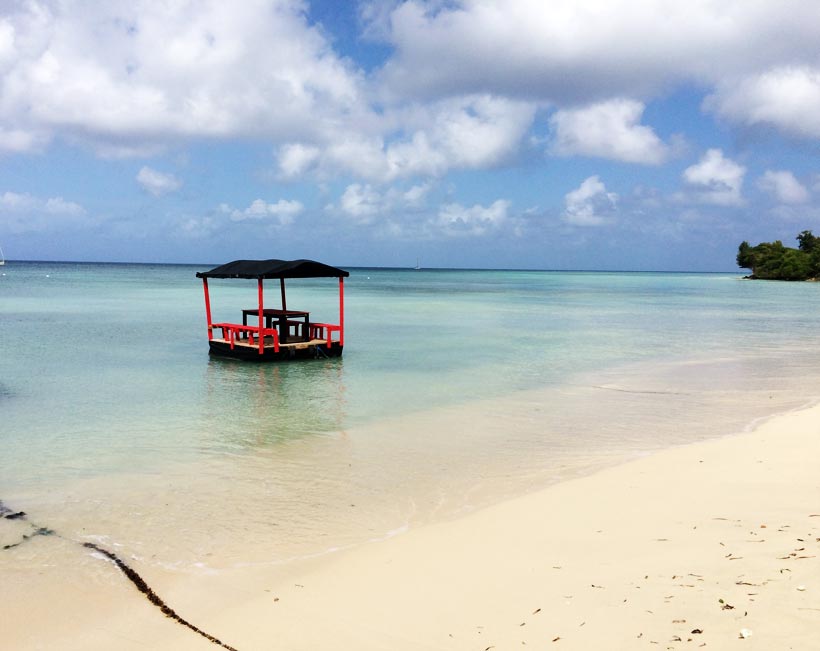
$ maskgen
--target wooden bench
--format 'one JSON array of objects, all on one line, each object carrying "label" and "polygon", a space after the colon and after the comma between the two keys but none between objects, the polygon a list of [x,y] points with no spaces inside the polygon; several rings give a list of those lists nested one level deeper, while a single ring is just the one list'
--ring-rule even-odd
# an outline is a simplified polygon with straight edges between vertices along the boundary
[{"label": "wooden bench", "polygon": [[309,323],[309,334],[311,339],[326,339],[326,344],[329,348],[332,343],[332,332],[341,332],[341,325],[322,323]]},{"label": "wooden bench", "polygon": [[230,345],[230,347],[233,351],[236,340],[241,338],[242,332],[247,335],[249,345],[255,346],[254,334],[262,339],[266,336],[271,336],[273,340],[275,352],[279,352],[279,336],[276,328],[261,328],[254,326],[230,323],[213,323],[210,329],[222,328],[222,336]]}]

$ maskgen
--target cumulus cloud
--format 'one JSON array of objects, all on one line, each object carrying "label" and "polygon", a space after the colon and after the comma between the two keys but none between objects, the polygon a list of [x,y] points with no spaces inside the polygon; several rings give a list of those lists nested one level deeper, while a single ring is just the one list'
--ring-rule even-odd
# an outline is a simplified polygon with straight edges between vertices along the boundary
[{"label": "cumulus cloud", "polygon": [[357,224],[370,224],[379,219],[384,219],[416,212],[424,208],[426,198],[432,186],[428,183],[415,185],[406,190],[396,187],[392,187],[384,191],[380,191],[369,184],[353,183],[346,188],[339,201],[339,209],[344,216],[352,219]]},{"label": "cumulus cloud", "polygon": [[643,103],[628,99],[613,99],[578,109],[559,110],[549,120],[554,133],[554,138],[551,148],[552,153],[563,156],[579,155],[605,158],[627,162],[649,164],[660,164],[668,157],[668,148],[650,128],[639,123],[645,107]]},{"label": "cumulus cloud", "polygon": [[669,147],[641,120],[646,101],[680,83],[716,87],[707,105],[715,113],[740,124],[768,124],[802,137],[820,137],[819,85],[816,52],[820,29],[812,4],[796,0],[767,3],[668,2],[664,0],[515,0],[415,0],[363,1],[359,6],[364,38],[385,40],[393,47],[384,67],[370,74],[336,52],[322,27],[311,25],[304,0],[247,0],[240,11],[218,0],[187,3],[110,0],[89,14],[80,0],[35,0],[8,4],[0,13],[0,154],[42,149],[55,135],[70,143],[91,143],[101,157],[154,155],[162,146],[194,138],[263,138],[274,145],[279,179],[352,175],[362,182],[383,183],[414,177],[440,178],[452,170],[489,169],[515,157],[538,111],[552,106],[553,152],[656,165],[669,157]]},{"label": "cumulus cloud", "polygon": [[792,172],[783,170],[779,171],[767,170],[758,181],[758,187],[772,195],[777,201],[783,204],[799,204],[807,202],[810,196],[807,188],[796,179]]},{"label": "cumulus cloud", "polygon": [[0,196],[0,212],[9,213],[32,213],[36,212],[57,215],[79,216],[85,214],[85,209],[77,203],[67,201],[61,197],[42,199],[26,193],[22,194],[7,191]]},{"label": "cumulus cloud", "polygon": [[369,185],[363,185],[356,183],[348,186],[340,199],[340,206],[342,211],[360,222],[369,223],[377,215],[382,211],[382,196]]},{"label": "cumulus cloud", "polygon": [[178,178],[171,174],[162,173],[144,165],[138,172],[136,179],[143,189],[155,197],[159,197],[176,191],[182,187],[182,183]]},{"label": "cumulus cloud", "polygon": [[302,213],[304,209],[303,204],[296,200],[287,200],[281,199],[275,203],[269,203],[261,199],[257,199],[243,210],[233,208],[226,204],[220,206],[221,212],[228,214],[231,220],[238,222],[248,220],[268,220],[283,226],[293,223],[295,217]]},{"label": "cumulus cloud", "polygon": [[278,153],[278,163],[280,174],[284,179],[293,179],[301,177],[315,166],[321,153],[320,149],[315,146],[296,143],[291,143],[282,146]]},{"label": "cumulus cloud", "polygon": [[518,232],[518,221],[510,213],[511,201],[504,199],[499,199],[486,206],[479,204],[467,206],[454,202],[447,202],[437,207],[428,205],[429,195],[434,186],[427,182],[408,187],[393,186],[386,189],[380,189],[369,184],[354,183],[347,186],[336,205],[330,204],[326,210],[336,213],[358,226],[367,226],[371,231],[392,237],[428,239],[437,236],[457,237],[481,236],[497,232],[506,227],[513,232]]},{"label": "cumulus cloud", "polygon": [[[820,38],[820,26],[814,5],[797,0],[779,2],[721,3],[706,0],[678,3],[661,0],[552,0],[517,0],[513,3],[502,0],[409,0],[363,13],[371,34],[389,43],[395,50],[379,75],[380,94],[397,102],[483,92],[510,99],[523,99],[569,111],[577,105],[596,105],[616,97],[651,99],[675,87],[690,85],[715,89],[705,108],[740,125],[766,124],[798,137],[820,138],[820,74],[815,47]],[[633,149],[645,150],[650,161],[662,159],[653,134],[610,109],[610,118],[616,121],[623,136],[619,142],[558,141],[559,148],[626,160],[647,160]]]},{"label": "cumulus cloud", "polygon": [[205,216],[201,217],[189,216],[183,216],[178,222],[175,229],[176,234],[183,238],[191,240],[207,240],[219,232],[223,225],[221,221],[213,216]]},{"label": "cumulus cloud", "polygon": [[0,152],[15,153],[19,153],[38,150],[47,142],[48,138],[46,135],[32,130],[26,130],[14,128],[10,129],[5,129],[0,125]]},{"label": "cumulus cloud", "polygon": [[698,163],[687,168],[683,173],[683,179],[692,191],[692,198],[699,202],[725,206],[735,206],[742,205],[743,201],[741,193],[744,176],[746,171],[744,167],[725,157],[721,149],[709,149],[702,157]]},{"label": "cumulus cloud", "polygon": [[820,68],[787,66],[769,69],[763,72],[721,82],[714,93],[705,100],[704,107],[723,117],[744,125],[768,125],[798,137],[820,138]]},{"label": "cumulus cloud", "polygon": [[411,207],[419,207],[423,206],[426,198],[432,187],[432,184],[428,182],[416,185],[401,193],[401,197],[406,206]]},{"label": "cumulus cloud", "polygon": [[500,198],[487,207],[477,204],[469,208],[457,203],[444,204],[440,209],[436,223],[444,234],[452,236],[472,236],[483,235],[490,231],[497,229],[508,219],[508,213],[511,202]]},{"label": "cumulus cloud", "polygon": [[613,96],[646,96],[679,81],[713,82],[779,63],[816,60],[816,43],[820,37],[820,27],[814,5],[796,0],[750,3],[720,3],[704,0],[683,3],[640,0],[516,0],[457,0],[453,2],[411,0],[394,7],[387,21],[381,13],[374,16],[382,35],[397,51],[384,70],[385,85],[397,95],[439,95],[443,93],[488,91],[511,96],[536,98],[561,104],[594,101]]},{"label": "cumulus cloud", "polygon": [[[204,0],[193,7],[188,3],[158,3],[147,0],[111,0],[88,12],[81,0],[33,0],[6,11],[0,19],[0,118],[6,132],[27,134],[34,141],[39,132],[61,133],[110,147],[165,141],[169,138],[259,136],[278,138],[325,129],[341,115],[351,115],[360,109],[361,75],[333,52],[319,29],[309,26],[301,0],[247,0],[240,11],[220,0]],[[26,138],[17,136],[18,149]]]},{"label": "cumulus cloud", "polygon": [[26,193],[18,193],[7,191],[0,195],[0,224],[4,224],[11,232],[18,233],[41,231],[82,223],[86,217],[86,211],[84,207],[77,203],[66,200],[62,197],[42,198]]},{"label": "cumulus cloud", "polygon": [[607,191],[605,186],[598,176],[591,176],[584,180],[578,188],[565,195],[565,209],[563,217],[567,223],[580,226],[598,226],[608,222],[617,207],[618,195]]},{"label": "cumulus cloud", "polygon": [[343,173],[352,173],[363,179],[384,182],[416,176],[438,177],[453,169],[484,169],[501,163],[515,152],[533,121],[536,108],[534,104],[485,95],[475,95],[448,99],[428,104],[386,109],[379,120],[385,135],[356,132],[332,132],[320,143],[290,143],[281,147],[278,154],[279,174],[285,178],[296,178],[308,172],[317,173],[321,176]]}]

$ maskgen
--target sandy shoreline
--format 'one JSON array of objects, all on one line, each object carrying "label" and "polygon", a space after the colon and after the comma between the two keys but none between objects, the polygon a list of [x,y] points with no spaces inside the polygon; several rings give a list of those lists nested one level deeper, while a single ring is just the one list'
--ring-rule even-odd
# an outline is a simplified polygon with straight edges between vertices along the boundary
[{"label": "sandy shoreline", "polygon": [[[420,527],[398,536],[274,571],[252,569],[165,583],[161,577],[150,577],[152,585],[179,614],[236,649],[508,649],[526,647],[565,649],[678,649],[683,648],[820,649],[820,481],[816,461],[820,456],[820,406],[775,417],[746,434],[671,449],[469,514],[457,520]],[[52,630],[32,631],[23,620],[3,634],[8,648],[119,649],[214,649],[218,647],[163,615],[124,583],[129,608],[94,597],[93,584],[54,592],[31,621],[42,621],[45,610],[54,613]],[[101,574],[112,571],[102,563]]]},{"label": "sandy shoreline", "polygon": [[[498,505],[454,521],[423,527],[392,539],[357,548],[261,589],[258,595],[207,621],[208,631],[239,649],[508,649],[524,647],[575,649],[706,648],[781,649],[820,649],[820,484],[816,464],[820,451],[820,410],[819,406],[773,418],[750,433],[669,450]],[[166,648],[208,648],[207,642],[175,635]]]}]

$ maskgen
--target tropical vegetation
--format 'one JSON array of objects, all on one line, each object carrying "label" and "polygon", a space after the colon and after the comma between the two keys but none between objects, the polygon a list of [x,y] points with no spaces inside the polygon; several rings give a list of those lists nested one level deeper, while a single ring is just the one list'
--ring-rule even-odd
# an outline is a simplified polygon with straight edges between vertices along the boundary
[{"label": "tropical vegetation", "polygon": [[736,260],[739,267],[753,270],[750,278],[776,280],[806,280],[820,277],[820,237],[814,236],[810,230],[804,230],[797,236],[798,248],[785,247],[780,240],[772,242],[764,242],[752,247],[746,240],[740,244]]}]

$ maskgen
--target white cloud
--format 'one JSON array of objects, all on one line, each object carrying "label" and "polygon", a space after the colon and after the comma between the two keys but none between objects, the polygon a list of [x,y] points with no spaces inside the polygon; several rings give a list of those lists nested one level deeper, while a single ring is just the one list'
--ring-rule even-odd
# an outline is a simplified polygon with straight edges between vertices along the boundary
[{"label": "white cloud", "polygon": [[36,199],[30,195],[26,194],[20,194],[8,191],[0,196],[0,209],[4,212],[21,212],[34,209],[35,206],[43,204],[42,200]]},{"label": "white cloud", "polygon": [[319,144],[291,143],[279,149],[278,162],[280,176],[287,178],[296,178],[310,171],[324,177],[340,173],[352,173],[363,179],[384,182],[417,176],[439,177],[454,169],[485,169],[499,164],[514,154],[533,121],[536,108],[534,104],[485,95],[474,95],[443,100],[426,105],[418,104],[407,107],[386,109],[374,128],[384,134],[331,130]]},{"label": "white cloud", "polygon": [[85,214],[85,209],[77,203],[67,201],[61,197],[43,199],[35,197],[29,194],[21,194],[7,191],[0,196],[0,212],[15,213],[29,213],[36,212],[57,215],[79,216]]},{"label": "white cloud", "polygon": [[58,229],[71,225],[80,225],[87,220],[86,210],[80,204],[66,200],[62,197],[42,198],[25,193],[18,193],[7,191],[0,195],[0,223],[6,226],[11,232],[22,233]]},{"label": "white cloud", "polygon": [[698,163],[687,168],[683,174],[684,181],[689,185],[693,192],[692,198],[699,202],[725,206],[735,206],[742,205],[743,199],[741,195],[742,185],[746,169],[733,161],[724,157],[721,149],[709,149],[702,157]]},{"label": "white cloud", "polygon": [[182,183],[178,178],[171,174],[162,173],[144,165],[138,172],[136,179],[143,189],[155,197],[159,197],[176,191],[182,187]]},{"label": "white cloud", "polygon": [[44,208],[46,213],[54,215],[66,215],[77,216],[85,214],[85,209],[80,205],[74,202],[67,201],[60,197],[50,198],[45,201]]},{"label": "white cloud", "polygon": [[578,109],[559,110],[549,120],[554,133],[554,140],[551,147],[552,153],[563,156],[577,155],[599,157],[633,163],[656,164],[663,163],[669,153],[668,148],[656,135],[652,129],[639,123],[645,107],[643,103],[628,99],[613,99]]},{"label": "white cloud", "polygon": [[482,235],[501,226],[508,218],[508,213],[511,201],[500,199],[485,207],[478,204],[468,208],[456,203],[445,204],[440,208],[436,224],[443,233],[452,236],[469,236]]},{"label": "white cloud", "polygon": [[418,207],[423,206],[426,198],[432,187],[432,183],[423,183],[411,187],[401,195],[404,202],[408,207]]},{"label": "white cloud", "polygon": [[19,129],[5,129],[0,125],[0,152],[19,153],[38,150],[47,142],[48,137],[41,133]]},{"label": "white cloud", "polygon": [[584,180],[578,188],[565,195],[565,203],[564,220],[568,223],[580,226],[597,226],[607,223],[617,206],[618,194],[607,191],[605,186],[598,176],[591,176]]},{"label": "white cloud", "polygon": [[[424,183],[413,186],[405,190],[398,187],[391,187],[384,191],[380,191],[369,184],[363,184],[353,183],[346,188],[339,201],[339,209],[343,215],[350,218],[358,224],[370,224],[379,219],[383,221],[389,221],[394,218],[400,219],[410,213],[417,213],[425,208],[426,198],[432,187],[431,183]],[[333,210],[332,206],[328,209]]]},{"label": "white cloud", "polygon": [[718,84],[717,89],[704,103],[705,107],[723,117],[745,125],[771,125],[782,131],[799,137],[820,138],[820,69],[806,66],[794,67],[775,67],[760,73],[729,80]]},{"label": "white cloud", "polygon": [[114,0],[101,4],[89,13],[81,0],[34,0],[4,11],[0,23],[0,121],[6,131],[65,133],[73,138],[123,148],[188,136],[219,138],[241,136],[291,137],[328,128],[341,115],[354,116],[361,108],[361,75],[333,52],[319,29],[309,27],[301,0],[246,0],[241,10],[218,0],[205,0],[195,3],[158,3],[147,0]]},{"label": "white cloud", "polygon": [[259,220],[271,220],[283,226],[291,224],[297,216],[305,210],[302,203],[296,200],[287,200],[281,199],[275,203],[269,203],[261,199],[257,199],[243,210],[235,209],[226,204],[220,206],[221,212],[228,214],[232,221]]},{"label": "white cloud", "polygon": [[191,240],[207,240],[219,232],[223,224],[216,218],[212,216],[197,217],[187,216],[180,218],[176,226],[176,232],[180,237]]},{"label": "white cloud", "polygon": [[[679,86],[716,88],[706,107],[738,124],[767,124],[799,137],[820,138],[820,72],[816,51],[820,28],[815,5],[799,0],[718,3],[711,0],[695,0],[686,3],[657,0],[522,0],[511,3],[504,0],[410,0],[364,13],[371,34],[388,42],[395,50],[379,75],[381,95],[394,101],[485,93],[510,99],[523,99],[568,110],[577,105],[593,105],[618,97],[650,99]],[[609,112],[622,136],[617,144],[607,140],[558,142],[569,152],[579,151],[627,161],[645,161],[642,150],[651,162],[662,158],[652,131]]]},{"label": "white cloud", "polygon": [[534,105],[484,95],[458,98],[439,102],[427,109],[417,110],[414,115],[400,116],[408,124],[417,123],[418,127],[407,137],[397,139],[386,146],[387,177],[394,178],[416,175],[440,176],[450,169],[482,169],[498,164],[515,151],[524,135],[531,125],[535,114]]},{"label": "white cloud", "polygon": [[612,96],[646,96],[681,81],[712,83],[778,63],[815,60],[820,28],[815,5],[797,0],[777,2],[737,2],[646,0],[520,0],[457,0],[453,2],[410,0],[395,7],[388,20],[377,14],[381,34],[397,51],[384,70],[385,84],[398,96],[436,96],[446,93],[490,92],[517,97],[537,98],[561,104],[593,101]]},{"label": "white cloud", "polygon": [[378,232],[393,238],[427,238],[438,235],[458,237],[463,236],[479,236],[498,231],[507,224],[516,232],[518,224],[510,214],[511,201],[500,199],[487,206],[478,204],[467,206],[453,202],[442,204],[437,209],[427,206],[429,195],[434,186],[430,183],[417,184],[406,189],[396,186],[381,190],[369,184],[354,183],[348,186],[340,198],[337,206],[331,204],[326,208],[330,212],[336,212],[358,226],[378,227]]},{"label": "white cloud", "polygon": [[356,183],[348,186],[340,199],[341,210],[347,215],[352,217],[360,223],[368,223],[372,221],[374,217],[382,211],[382,196],[369,185],[363,185]]},{"label": "white cloud", "polygon": [[316,165],[321,152],[318,147],[296,143],[282,145],[278,153],[278,160],[279,168],[282,178],[289,179],[297,178],[303,175]]},{"label": "white cloud", "polygon": [[807,202],[810,196],[808,191],[805,186],[800,183],[790,171],[779,171],[767,170],[758,181],[758,187],[769,193],[779,202],[783,204],[799,204]]}]

